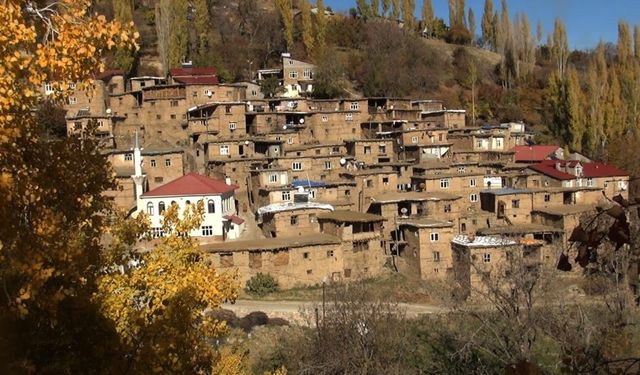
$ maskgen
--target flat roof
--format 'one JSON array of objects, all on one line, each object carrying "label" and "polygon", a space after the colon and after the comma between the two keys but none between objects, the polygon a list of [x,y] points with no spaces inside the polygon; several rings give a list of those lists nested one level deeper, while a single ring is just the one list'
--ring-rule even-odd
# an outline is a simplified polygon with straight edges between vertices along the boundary
[{"label": "flat roof", "polygon": [[426,192],[418,192],[413,191],[409,192],[390,192],[377,195],[371,198],[374,203],[390,203],[406,201],[426,201],[453,200],[460,199],[461,196],[449,193],[436,191]]},{"label": "flat roof", "polygon": [[456,235],[452,241],[452,243],[463,246],[473,248],[499,247],[508,246],[512,246],[517,245],[517,242],[512,240],[501,237],[495,236],[478,236]]},{"label": "flat roof", "polygon": [[449,227],[453,227],[453,223],[450,221],[442,221],[426,218],[405,218],[407,219],[400,218],[397,222],[398,225],[404,225],[416,227],[421,228],[436,228]]},{"label": "flat roof", "polygon": [[318,209],[332,211],[335,209],[331,205],[313,201],[311,202],[303,202],[293,203],[295,202],[275,203],[261,207],[257,211],[258,215],[262,215],[270,213],[276,213],[280,212],[307,209]]},{"label": "flat roof", "polygon": [[277,250],[279,249],[294,248],[321,245],[340,244],[341,240],[337,237],[325,234],[316,234],[310,235],[280,238],[271,238],[252,240],[244,240],[205,244],[201,245],[200,249],[206,252],[214,253],[246,251]]},{"label": "flat roof", "polygon": [[323,219],[336,221],[341,222],[372,222],[385,221],[386,219],[382,216],[354,211],[336,210],[331,212],[326,213],[322,213],[318,215],[318,219]]},{"label": "flat roof", "polygon": [[555,227],[537,224],[516,224],[518,225],[506,226],[502,226],[489,228],[485,228],[477,230],[477,233],[481,235],[513,234],[537,233],[542,232],[547,232],[560,233],[564,231],[559,228]]},{"label": "flat roof", "polygon": [[590,211],[596,211],[596,205],[584,204],[577,205],[573,204],[571,205],[558,205],[546,207],[536,208],[531,211],[534,212],[539,212],[543,213],[557,216],[561,216],[577,214]]}]

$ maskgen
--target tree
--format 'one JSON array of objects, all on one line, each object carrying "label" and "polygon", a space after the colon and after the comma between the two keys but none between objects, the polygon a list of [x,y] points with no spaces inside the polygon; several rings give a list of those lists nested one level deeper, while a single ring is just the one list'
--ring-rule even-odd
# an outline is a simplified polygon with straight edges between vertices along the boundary
[{"label": "tree", "polygon": [[382,16],[387,18],[389,10],[391,6],[391,0],[383,0],[382,3]]},{"label": "tree", "polygon": [[399,19],[401,10],[400,5],[400,0],[391,0],[392,2],[392,17],[394,20],[394,21]]},{"label": "tree", "polygon": [[554,25],[554,30],[552,35],[552,39],[550,39],[548,47],[551,53],[552,58],[555,63],[556,72],[561,79],[564,79],[568,61],[569,51],[565,27],[560,18],[556,18]]},{"label": "tree", "polygon": [[308,0],[302,0],[301,5],[302,32],[303,43],[308,54],[312,53],[314,49],[314,44],[315,42],[313,30],[313,25],[311,15],[311,8]]},{"label": "tree", "polygon": [[380,1],[378,0],[371,0],[371,12],[373,17],[377,17],[379,16],[380,6]]},{"label": "tree", "polygon": [[405,26],[408,30],[413,30],[415,22],[415,0],[403,0],[402,5],[402,9]]},{"label": "tree", "polygon": [[468,15],[468,29],[471,36],[472,43],[475,39],[476,29],[476,25],[475,16],[472,8],[469,8]]},{"label": "tree", "polygon": [[327,18],[325,14],[325,9],[323,0],[317,0],[316,5],[317,9],[316,24],[316,42],[319,52],[322,53],[325,47],[326,43]]},{"label": "tree", "polygon": [[[208,0],[195,0],[193,4],[194,6],[195,16],[194,23],[197,42],[197,48],[196,46],[197,55],[200,61],[204,60],[208,50],[208,31],[210,27],[210,21],[208,4]],[[243,4],[239,4],[240,7]]]},{"label": "tree", "polygon": [[172,17],[170,9],[171,4],[171,0],[159,0],[155,5],[155,24],[157,39],[157,47],[162,65],[163,71],[165,75],[170,67],[169,56],[169,47],[171,35],[172,21]]},{"label": "tree", "polygon": [[640,59],[640,23],[639,25],[635,25],[634,30],[634,55],[636,59]]},{"label": "tree", "polygon": [[326,99],[329,98],[335,98],[343,96],[348,82],[345,77],[346,73],[346,70],[341,61],[340,62],[335,51],[329,50],[321,56],[318,61],[316,71],[314,77],[313,97]]},{"label": "tree", "polygon": [[569,144],[572,150],[580,152],[582,151],[583,138],[585,130],[584,128],[586,121],[584,107],[584,103],[585,99],[583,93],[578,74],[575,68],[571,67],[568,71],[567,80],[567,87],[568,93],[567,97],[568,103],[569,121],[569,129],[570,137]]},{"label": "tree", "polygon": [[168,61],[170,67],[180,67],[182,62],[188,57],[188,45],[189,36],[187,15],[188,7],[187,0],[174,0],[170,2],[171,26],[171,31],[168,44]]},{"label": "tree", "polygon": [[283,89],[280,83],[276,77],[270,77],[265,79],[260,82],[260,87],[261,91],[267,98],[271,98],[275,96],[279,93],[283,91]]},{"label": "tree", "polygon": [[280,16],[280,21],[284,30],[286,45],[288,50],[292,49],[294,41],[293,36],[293,14],[291,0],[276,0],[276,5],[278,12]]},{"label": "tree", "polygon": [[207,264],[206,255],[199,250],[197,241],[183,234],[200,227],[204,217],[204,204],[201,200],[190,205],[181,213],[175,204],[170,206],[164,214],[163,223],[164,239],[150,251],[141,254],[131,249],[137,238],[147,227],[144,216],[138,217],[136,222],[126,221],[115,228],[115,241],[106,254],[107,266],[98,280],[98,291],[95,297],[107,317],[112,320],[128,352],[130,371],[134,373],[166,372],[171,373],[206,373],[220,360],[208,341],[220,337],[225,331],[225,325],[202,312],[217,308],[224,300],[234,300],[238,286],[232,274],[219,274]]},{"label": "tree", "polygon": [[423,28],[428,36],[434,36],[434,13],[432,4],[432,0],[423,0],[422,14]]},{"label": "tree", "polygon": [[[10,1],[0,3],[0,41],[1,69],[0,92],[4,93],[0,99],[0,238],[0,284],[3,290],[0,302],[0,373],[91,373],[93,368],[117,372],[121,357],[111,355],[118,352],[118,338],[89,298],[95,290],[95,270],[100,257],[98,242],[110,204],[101,191],[113,186],[108,166],[93,141],[76,139],[52,139],[39,121],[36,109],[45,102],[40,88],[46,81],[55,92],[47,98],[59,105],[70,95],[69,85],[76,82],[78,89],[88,88],[96,71],[104,70],[104,54],[119,48],[137,48],[137,34],[129,26],[89,12],[89,3],[82,1],[60,1],[49,4],[46,11],[35,2]],[[95,345],[108,345],[96,353]]]},{"label": "tree", "polygon": [[[116,0],[113,2],[114,12],[114,18],[122,24],[125,25],[133,25],[133,0]],[[115,61],[116,65],[127,73],[131,71],[135,63],[136,56],[134,50],[123,48],[117,48],[115,54]]]},{"label": "tree", "polygon": [[485,0],[484,9],[482,17],[481,26],[483,43],[487,46],[491,46],[491,48],[495,50],[496,46],[495,45],[494,21],[493,0]]}]

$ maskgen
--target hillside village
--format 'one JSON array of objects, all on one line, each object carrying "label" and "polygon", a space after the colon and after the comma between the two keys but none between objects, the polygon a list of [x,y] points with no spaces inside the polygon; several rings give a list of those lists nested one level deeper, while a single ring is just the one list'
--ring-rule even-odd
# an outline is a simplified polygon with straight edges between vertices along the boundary
[{"label": "hillside village", "polygon": [[[328,280],[352,280],[377,276],[384,272],[398,272],[426,279],[455,277],[468,284],[474,281],[471,263],[487,267],[501,263],[513,249],[534,260],[554,268],[561,254],[569,254],[568,239],[581,214],[592,212],[618,195],[628,199],[628,173],[578,154],[568,155],[557,145],[533,145],[533,134],[523,122],[475,127],[464,109],[449,108],[436,98],[400,98],[380,97],[319,100],[307,97],[313,86],[314,66],[283,53],[280,68],[257,71],[258,81],[220,84],[214,67],[196,68],[188,64],[169,70],[167,77],[124,77],[123,71],[106,71],[97,76],[91,92],[76,90],[66,104],[68,137],[97,137],[116,175],[119,189],[106,192],[121,209],[134,216],[143,211],[151,220],[151,237],[162,237],[161,213],[172,203],[181,207],[202,199],[207,212],[201,228],[191,234],[200,240],[202,249],[211,255],[215,267],[238,269],[242,283],[259,272],[272,274],[283,288],[321,283]],[[276,77],[282,89],[279,97],[264,98],[258,83],[268,77]]]}]

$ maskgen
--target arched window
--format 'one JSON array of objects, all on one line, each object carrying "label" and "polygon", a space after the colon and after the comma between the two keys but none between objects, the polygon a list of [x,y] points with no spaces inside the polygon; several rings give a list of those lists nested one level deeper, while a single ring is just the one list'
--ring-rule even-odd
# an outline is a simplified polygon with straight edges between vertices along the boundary
[{"label": "arched window", "polygon": [[185,204],[186,202],[186,205],[190,205],[191,204],[190,200],[186,200]]},{"label": "arched window", "polygon": [[171,206],[173,206],[177,204],[176,201],[171,201]]},{"label": "arched window", "polygon": [[147,205],[147,213],[149,216],[153,216],[154,214],[154,206],[152,202],[149,202]]},{"label": "arched window", "polygon": [[159,208],[159,214],[162,214],[165,210],[165,204],[164,202],[160,202],[158,206]]},{"label": "arched window", "polygon": [[213,200],[208,200],[208,205],[207,203],[208,209],[208,213],[215,213],[215,204]]}]

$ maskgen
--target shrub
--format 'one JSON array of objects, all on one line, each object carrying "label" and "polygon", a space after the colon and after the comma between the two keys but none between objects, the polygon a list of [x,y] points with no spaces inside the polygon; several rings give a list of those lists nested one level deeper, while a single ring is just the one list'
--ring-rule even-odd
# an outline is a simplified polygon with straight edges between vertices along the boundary
[{"label": "shrub", "polygon": [[251,294],[258,296],[264,296],[270,293],[274,292],[278,290],[278,284],[276,280],[269,274],[258,273],[246,282],[246,291]]}]

